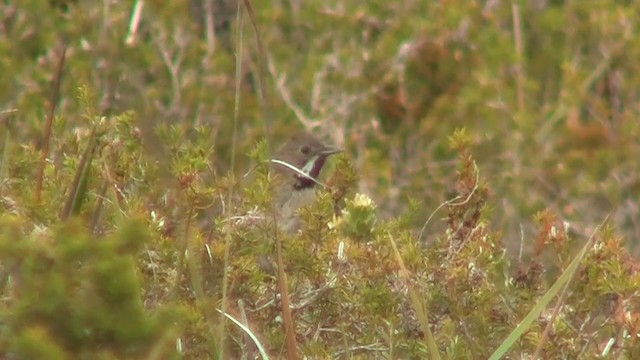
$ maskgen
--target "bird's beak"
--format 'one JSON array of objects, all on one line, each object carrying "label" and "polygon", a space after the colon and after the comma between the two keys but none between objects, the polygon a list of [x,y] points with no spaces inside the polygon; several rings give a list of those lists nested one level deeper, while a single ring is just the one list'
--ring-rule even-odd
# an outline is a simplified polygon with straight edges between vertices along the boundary
[{"label": "bird's beak", "polygon": [[320,155],[325,156],[325,157],[328,156],[338,153],[343,151],[342,150],[336,147],[330,146],[326,146],[325,149],[320,152]]}]

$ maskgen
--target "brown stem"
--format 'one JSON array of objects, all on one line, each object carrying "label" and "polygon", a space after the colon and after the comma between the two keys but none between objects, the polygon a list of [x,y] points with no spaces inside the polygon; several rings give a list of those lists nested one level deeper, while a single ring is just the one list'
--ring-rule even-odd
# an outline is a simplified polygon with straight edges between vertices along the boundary
[{"label": "brown stem", "polygon": [[52,126],[56,110],[60,97],[60,91],[61,83],[66,56],[66,51],[67,47],[65,42],[62,47],[62,53],[59,60],[55,76],[51,84],[51,95],[49,103],[49,110],[46,121],[45,132],[43,139],[43,146],[40,161],[40,166],[38,171],[35,195],[36,202],[39,203],[41,198],[41,193],[46,162],[46,160],[49,155],[51,132],[52,134]]}]

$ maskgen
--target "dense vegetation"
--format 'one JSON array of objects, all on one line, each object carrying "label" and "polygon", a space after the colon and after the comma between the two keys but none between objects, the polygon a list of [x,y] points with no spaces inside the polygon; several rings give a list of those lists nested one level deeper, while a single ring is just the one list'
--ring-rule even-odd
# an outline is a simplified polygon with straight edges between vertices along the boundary
[{"label": "dense vegetation", "polygon": [[[640,1],[379,1],[237,2],[229,0],[123,1],[20,0],[0,3],[0,264],[0,357],[11,359],[134,358],[252,358],[260,353],[271,358],[424,358],[477,359],[506,354],[514,358],[640,358],[640,282],[637,240],[640,236],[640,105],[640,54]],[[305,226],[295,235],[282,234],[269,222],[253,222],[254,214],[272,218],[268,157],[284,138],[302,128],[346,150],[328,165],[316,203],[300,212]]]}]

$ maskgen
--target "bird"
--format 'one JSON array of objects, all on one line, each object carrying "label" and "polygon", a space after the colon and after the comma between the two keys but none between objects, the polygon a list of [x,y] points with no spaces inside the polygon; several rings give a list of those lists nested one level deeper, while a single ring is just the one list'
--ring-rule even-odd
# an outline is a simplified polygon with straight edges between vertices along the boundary
[{"label": "bird", "polygon": [[312,204],[315,198],[315,189],[319,183],[318,178],[326,162],[327,158],[342,151],[336,147],[326,144],[308,132],[296,132],[282,146],[271,160],[271,164],[275,174],[272,187],[274,206],[278,223],[278,227],[286,233],[294,233],[299,229],[300,223],[298,210],[302,207]]}]

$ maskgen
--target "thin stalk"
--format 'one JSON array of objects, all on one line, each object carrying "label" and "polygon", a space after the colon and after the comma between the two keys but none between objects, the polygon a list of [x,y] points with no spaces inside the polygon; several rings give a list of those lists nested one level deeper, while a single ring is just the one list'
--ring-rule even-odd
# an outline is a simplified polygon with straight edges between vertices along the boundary
[{"label": "thin stalk", "polygon": [[[242,45],[243,37],[243,20],[242,3],[238,1],[236,25],[237,29],[236,46],[236,62],[235,83],[236,87],[235,91],[232,142],[230,173],[235,173],[237,135],[237,131],[239,119],[240,95],[240,91],[242,78],[242,67],[243,49]],[[228,230],[225,235],[225,244],[224,267],[222,288],[221,311],[224,315],[227,313],[227,304],[230,255],[230,250],[232,238]],[[219,322],[221,327],[220,332],[218,359],[224,359],[225,320]],[[234,187],[229,188],[228,199],[228,209],[233,211]]]},{"label": "thin stalk", "polygon": [[55,76],[51,84],[51,92],[49,102],[49,111],[47,115],[43,140],[43,145],[38,172],[36,179],[35,199],[38,204],[40,201],[46,161],[49,155],[51,134],[52,134],[52,127],[58,102],[60,98],[60,90],[66,56],[67,45],[63,43],[62,52],[57,67]]}]

